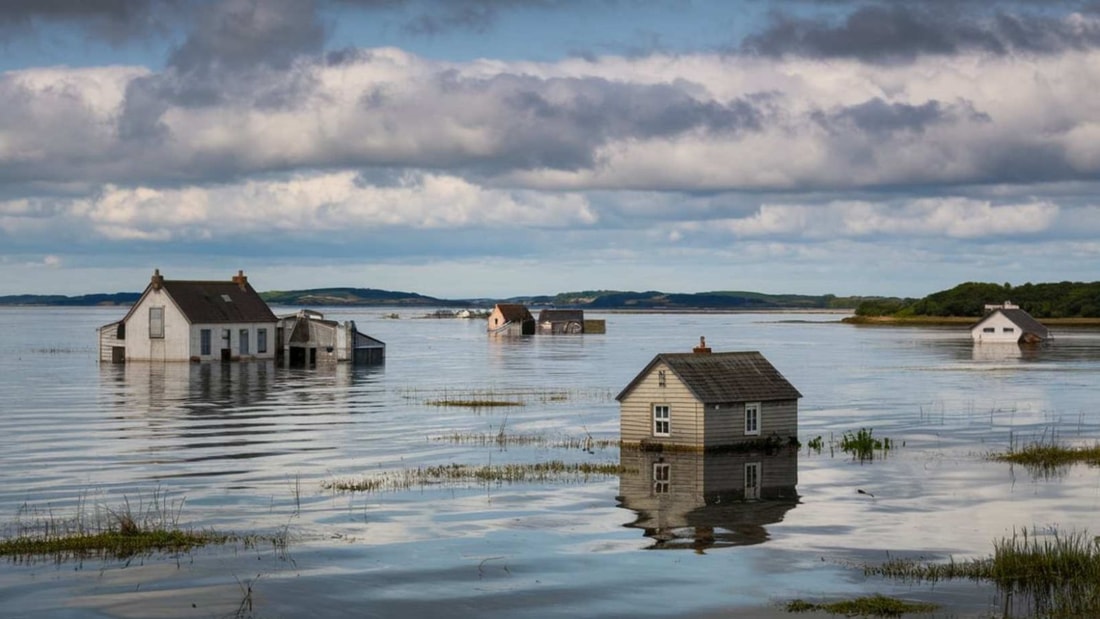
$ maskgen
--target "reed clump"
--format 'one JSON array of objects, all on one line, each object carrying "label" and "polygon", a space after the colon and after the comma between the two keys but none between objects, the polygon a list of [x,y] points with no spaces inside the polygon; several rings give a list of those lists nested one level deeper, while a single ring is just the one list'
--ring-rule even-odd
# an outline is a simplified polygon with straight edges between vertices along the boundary
[{"label": "reed clump", "polygon": [[1073,464],[1082,463],[1092,466],[1100,466],[1100,444],[1095,444],[1091,446],[1069,446],[1056,443],[1052,441],[1036,441],[1018,449],[1012,449],[1005,453],[993,454],[989,456],[992,460],[1023,465],[1030,470],[1042,474],[1053,474]]},{"label": "reed clump", "polygon": [[840,444],[841,451],[853,454],[853,459],[857,459],[862,462],[874,459],[876,452],[880,453],[880,457],[884,457],[889,450],[893,448],[893,441],[888,438],[879,439],[874,437],[872,428],[860,428],[857,432],[847,431],[842,437]]},{"label": "reed clump", "polygon": [[322,482],[322,489],[357,492],[375,492],[385,490],[404,490],[432,485],[468,483],[526,483],[572,481],[587,481],[591,479],[619,476],[627,469],[616,463],[593,463],[589,462],[569,463],[557,460],[547,462],[488,465],[479,466],[453,463],[445,465],[418,467],[357,478],[336,479]]},{"label": "reed clump", "polygon": [[842,615],[848,617],[898,617],[907,613],[919,613],[932,612],[938,609],[938,605],[930,603],[908,601],[879,594],[875,594],[847,600],[842,600],[833,602],[813,603],[798,599],[787,603],[786,610],[791,613],[804,612],[825,612],[835,615]]},{"label": "reed clump", "polygon": [[1082,532],[1064,534],[1054,531],[1047,535],[1029,534],[1026,528],[994,543],[993,557],[943,564],[935,564],[906,559],[896,559],[879,566],[865,566],[865,574],[897,578],[915,582],[966,578],[994,583],[1002,595],[1029,616],[1068,617],[1100,616],[1100,538],[1090,537]]},{"label": "reed clump", "polygon": [[58,517],[50,510],[41,510],[28,506],[23,507],[15,524],[9,526],[9,534],[0,541],[0,556],[16,560],[30,561],[35,557],[48,556],[58,560],[96,558],[126,558],[158,552],[183,552],[206,545],[227,543],[237,538],[232,535],[210,531],[193,531],[183,529],[177,524],[182,502],[171,503],[157,490],[150,500],[133,505],[126,499],[120,508],[97,506],[89,511],[83,498],[72,517]]},{"label": "reed clump", "polygon": [[504,448],[515,446],[533,446],[564,449],[578,449],[588,451],[597,449],[618,448],[620,441],[616,439],[596,439],[589,436],[570,436],[550,437],[542,435],[512,434],[502,433],[455,433],[434,437],[434,441],[450,442],[456,444],[469,444],[481,446],[498,446]]}]

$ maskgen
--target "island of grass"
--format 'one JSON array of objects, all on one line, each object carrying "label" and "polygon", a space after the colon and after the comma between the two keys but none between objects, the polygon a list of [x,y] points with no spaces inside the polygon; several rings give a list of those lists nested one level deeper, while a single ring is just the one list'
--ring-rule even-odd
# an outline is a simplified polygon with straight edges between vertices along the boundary
[{"label": "island of grass", "polygon": [[835,615],[842,615],[848,617],[898,617],[910,613],[926,613],[936,611],[939,607],[933,603],[913,602],[889,597],[878,594],[868,596],[831,602],[813,603],[798,599],[787,602],[786,611],[793,613],[822,611]]}]

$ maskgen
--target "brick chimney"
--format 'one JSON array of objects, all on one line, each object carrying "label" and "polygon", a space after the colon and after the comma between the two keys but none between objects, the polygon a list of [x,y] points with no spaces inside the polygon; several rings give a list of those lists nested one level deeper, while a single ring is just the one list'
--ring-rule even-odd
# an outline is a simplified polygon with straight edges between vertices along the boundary
[{"label": "brick chimney", "polygon": [[163,286],[164,279],[158,268],[154,270],[154,273],[151,278],[151,285],[154,290],[159,291]]},{"label": "brick chimney", "polygon": [[705,341],[705,337],[700,336],[700,341],[698,346],[692,349],[694,354],[709,354],[712,352],[711,348],[707,347]]},{"label": "brick chimney", "polygon": [[239,270],[237,275],[233,276],[232,282],[238,285],[240,289],[245,290],[247,286],[248,281],[246,276],[244,275],[243,270]]}]

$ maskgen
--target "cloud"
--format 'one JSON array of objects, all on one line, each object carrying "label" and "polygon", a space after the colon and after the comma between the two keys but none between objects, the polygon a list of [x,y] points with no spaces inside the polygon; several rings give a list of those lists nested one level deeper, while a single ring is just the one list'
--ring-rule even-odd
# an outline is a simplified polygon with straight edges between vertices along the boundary
[{"label": "cloud", "polygon": [[821,58],[850,58],[874,62],[914,59],[922,55],[949,55],[974,51],[999,55],[1014,53],[1054,54],[1070,50],[1094,49],[1100,44],[1100,22],[1094,14],[1078,12],[1055,16],[1035,10],[1013,13],[998,10],[987,15],[974,7],[985,8],[979,3],[946,2],[930,4],[877,3],[860,6],[838,22],[827,15],[805,17],[782,11],[773,12],[768,26],[761,32],[744,37],[740,51],[768,56],[794,55]]},{"label": "cloud", "polygon": [[[170,31],[170,23],[186,18],[186,0],[8,0],[0,4],[0,30],[13,35],[26,35],[28,29],[57,24],[75,27],[85,32],[87,36],[116,45],[129,41],[146,39],[154,35],[162,35]],[[210,3],[201,1],[191,5],[206,5]]]}]

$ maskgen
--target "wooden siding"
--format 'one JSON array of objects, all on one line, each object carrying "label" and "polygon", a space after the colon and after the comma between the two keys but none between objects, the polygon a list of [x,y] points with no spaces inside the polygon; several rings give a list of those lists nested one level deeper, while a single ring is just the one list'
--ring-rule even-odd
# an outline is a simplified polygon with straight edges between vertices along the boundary
[{"label": "wooden siding", "polygon": [[[684,385],[680,383],[673,372],[664,363],[658,363],[652,369],[620,403],[620,439],[629,444],[649,442],[686,446],[702,446],[702,407]],[[653,405],[666,404],[670,406],[670,437],[655,437],[653,433]],[[666,387],[659,387],[659,373],[665,371]]]},{"label": "wooden siding", "polygon": [[105,326],[98,328],[99,350],[99,361],[104,362],[110,362],[114,361],[113,352],[114,347],[125,347],[125,340],[117,338],[118,332],[121,322],[116,322]]},{"label": "wooden siding", "polygon": [[760,402],[759,417],[759,435],[746,435],[744,431],[745,413],[745,403],[721,404],[716,410],[713,405],[707,408],[705,416],[705,447],[710,448],[746,440],[766,439],[770,437],[777,437],[784,441],[791,437],[797,437],[797,400]]}]

